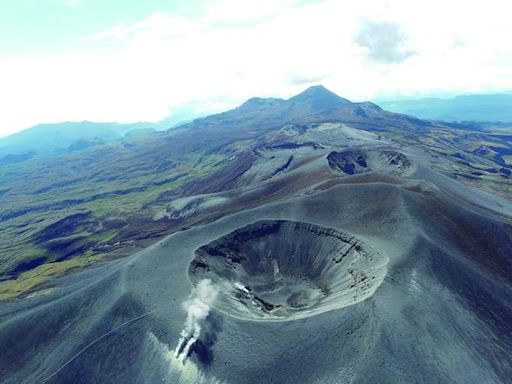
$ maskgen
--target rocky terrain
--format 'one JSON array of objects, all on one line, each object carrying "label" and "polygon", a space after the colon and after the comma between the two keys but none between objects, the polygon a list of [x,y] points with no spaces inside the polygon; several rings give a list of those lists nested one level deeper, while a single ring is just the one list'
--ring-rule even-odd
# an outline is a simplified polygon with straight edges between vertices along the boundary
[{"label": "rocky terrain", "polygon": [[428,121],[385,111],[373,103],[352,103],[317,85],[290,99],[251,99],[236,109],[190,122],[173,131],[147,132],[40,161],[30,159],[0,167],[0,273],[0,383],[132,383],[155,382],[180,383],[376,383],[506,383],[512,375],[512,256],[512,132],[475,129],[470,126]]}]

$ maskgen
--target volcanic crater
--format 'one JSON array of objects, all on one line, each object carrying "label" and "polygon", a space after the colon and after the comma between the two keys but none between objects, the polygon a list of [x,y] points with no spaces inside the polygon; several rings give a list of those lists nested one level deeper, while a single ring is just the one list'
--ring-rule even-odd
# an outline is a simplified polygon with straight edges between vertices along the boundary
[{"label": "volcanic crater", "polygon": [[189,277],[195,286],[201,279],[210,279],[220,289],[214,307],[227,314],[239,318],[259,320],[291,320],[303,318],[338,309],[357,303],[371,296],[386,276],[387,257],[377,252],[362,240],[338,230],[309,223],[284,220],[264,220],[242,227],[197,249],[193,260],[189,266]]}]

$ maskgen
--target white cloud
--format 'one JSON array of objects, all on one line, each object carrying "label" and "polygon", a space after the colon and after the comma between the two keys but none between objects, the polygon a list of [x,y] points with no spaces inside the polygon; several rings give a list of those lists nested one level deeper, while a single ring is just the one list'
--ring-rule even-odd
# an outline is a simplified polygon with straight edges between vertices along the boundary
[{"label": "white cloud", "polygon": [[[173,14],[155,13],[132,25],[119,25],[83,38],[82,54],[0,60],[0,103],[3,107],[0,131],[17,130],[41,122],[72,120],[120,121],[159,120],[168,115],[173,105],[204,103],[204,109],[234,106],[250,96],[289,96],[312,83],[322,83],[344,97],[362,99],[386,95],[497,91],[512,88],[512,47],[508,42],[512,27],[508,19],[511,9],[506,1],[490,0],[484,2],[450,1],[412,2],[408,0],[363,0],[351,3],[329,0],[301,7],[290,0],[253,2],[222,0],[211,4],[201,15],[192,18]],[[375,60],[358,37],[367,22],[394,24],[399,31],[396,48],[405,60]]]},{"label": "white cloud", "polygon": [[359,45],[367,49],[367,54],[369,58],[378,62],[391,63],[399,63],[414,55],[414,51],[408,50],[405,46],[406,37],[402,32],[399,24],[385,21],[366,21],[362,26],[357,36],[356,41]]}]

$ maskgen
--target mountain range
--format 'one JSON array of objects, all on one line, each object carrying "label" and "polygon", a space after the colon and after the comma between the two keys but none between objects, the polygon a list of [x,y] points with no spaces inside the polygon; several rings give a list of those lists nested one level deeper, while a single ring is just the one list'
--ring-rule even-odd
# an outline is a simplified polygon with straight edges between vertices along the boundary
[{"label": "mountain range", "polygon": [[[346,119],[349,114],[356,116],[374,112],[385,114],[381,107],[385,110],[416,117],[416,123],[423,119],[460,123],[459,128],[466,127],[473,130],[482,129],[490,124],[494,127],[508,126],[507,122],[512,122],[512,96],[507,94],[487,95],[470,95],[460,96],[450,99],[440,99],[432,98],[391,101],[379,101],[379,106],[370,102],[362,103],[353,103],[334,94],[321,86],[313,86],[307,92],[287,100],[275,98],[252,98],[233,111],[216,115],[214,117],[223,123],[226,115],[237,125],[237,114],[243,125],[251,124],[251,119],[264,124],[279,124],[286,120],[303,119],[309,114],[316,116],[324,113],[326,118],[337,118],[331,114],[335,108]],[[51,156],[104,144],[108,142],[121,140],[130,132],[140,135],[153,130],[164,130],[186,124],[202,116],[190,108],[180,107],[168,118],[158,123],[147,123],[143,122],[131,124],[84,122],[67,122],[51,124],[41,124],[0,139],[0,165],[25,161],[39,155]],[[205,124],[216,124],[211,116]]]},{"label": "mountain range", "polygon": [[108,137],[95,143],[3,163],[0,167],[0,370],[11,382],[216,383],[376,382],[505,383],[512,374],[512,307],[509,299],[512,294],[512,133],[505,129],[476,129],[471,125],[428,120],[388,111],[370,102],[354,103],[316,85],[289,99],[252,98],[233,110],[193,120],[174,129],[119,132],[114,125]]},{"label": "mountain range", "polygon": [[414,99],[390,101],[380,101],[379,105],[386,109],[394,112],[408,114],[424,119],[438,120],[452,122],[472,122],[505,123],[508,127],[512,121],[512,94],[495,94],[493,95],[463,95],[450,98],[432,98]]}]

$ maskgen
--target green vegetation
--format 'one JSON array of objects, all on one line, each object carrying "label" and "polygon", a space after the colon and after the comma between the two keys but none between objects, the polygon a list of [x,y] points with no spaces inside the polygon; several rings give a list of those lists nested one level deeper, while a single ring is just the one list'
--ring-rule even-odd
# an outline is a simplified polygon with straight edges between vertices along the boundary
[{"label": "green vegetation", "polygon": [[90,255],[84,255],[84,256],[60,262],[50,263],[44,264],[29,271],[23,273],[16,279],[0,282],[0,301],[14,298],[33,289],[45,282],[62,275],[72,269],[84,267],[100,259],[98,256]]},{"label": "green vegetation", "polygon": [[[165,206],[167,202],[158,200],[162,194],[181,195],[180,187],[190,181],[214,171],[226,160],[226,156],[198,151],[177,155],[159,148],[152,152],[139,141],[148,140],[146,136],[133,138],[131,145],[111,144],[55,158],[48,157],[32,159],[19,164],[9,164],[0,168],[0,178],[4,198],[0,200],[0,276],[5,280],[0,282],[0,301],[16,297],[73,268],[84,266],[105,257],[117,257],[133,251],[133,241],[145,238],[158,237],[166,228],[155,229],[154,214]],[[24,271],[24,264],[44,257],[46,263]],[[132,228],[137,228],[138,237],[133,239]]]}]

